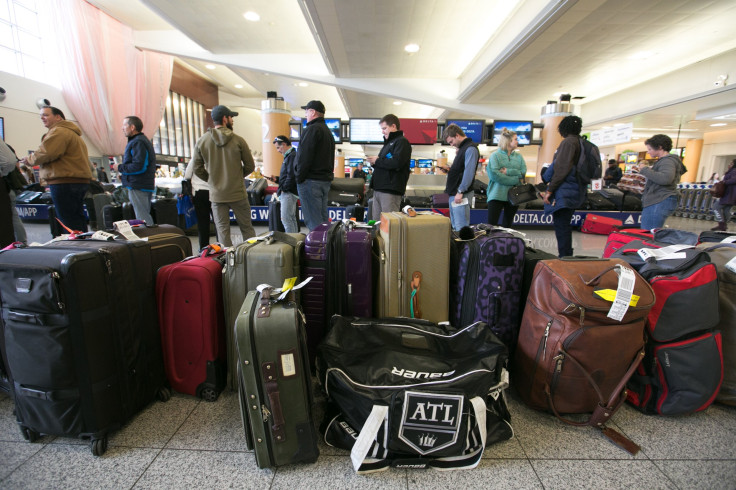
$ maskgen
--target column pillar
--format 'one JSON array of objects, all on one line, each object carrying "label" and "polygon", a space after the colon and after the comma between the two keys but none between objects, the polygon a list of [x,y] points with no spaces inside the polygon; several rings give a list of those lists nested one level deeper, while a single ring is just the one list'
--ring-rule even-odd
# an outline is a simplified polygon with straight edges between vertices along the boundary
[{"label": "column pillar", "polygon": [[279,176],[283,156],[278,152],[272,143],[276,136],[283,135],[289,136],[290,132],[289,123],[291,115],[288,103],[279,98],[270,98],[261,102],[262,124],[262,134],[263,172],[264,176]]},{"label": "column pillar", "polygon": [[539,147],[536,168],[536,172],[535,183],[541,182],[542,167],[546,164],[551,164],[553,160],[554,154],[557,148],[563,139],[559,133],[558,127],[562,119],[572,113],[553,113],[542,115],[541,119],[544,125],[542,132],[542,145]]},{"label": "column pillar", "polygon": [[334,163],[334,178],[345,178],[345,157],[343,156],[341,151],[336,151]]},{"label": "column pillar", "polygon": [[683,160],[684,165],[687,167],[687,171],[681,178],[681,182],[686,183],[691,183],[695,182],[699,168],[700,159],[702,152],[704,140],[702,139],[689,139],[686,144],[685,152],[685,156]]}]

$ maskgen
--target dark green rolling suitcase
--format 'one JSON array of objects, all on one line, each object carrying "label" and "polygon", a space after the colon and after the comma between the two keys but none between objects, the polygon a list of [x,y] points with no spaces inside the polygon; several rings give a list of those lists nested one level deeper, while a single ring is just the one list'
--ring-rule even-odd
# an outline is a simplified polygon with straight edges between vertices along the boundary
[{"label": "dark green rolling suitcase", "polygon": [[317,443],[318,433],[314,426],[312,413],[313,399],[310,370],[307,354],[304,316],[296,303],[292,301],[276,301],[271,298],[271,288],[266,288],[262,292],[252,291],[248,293],[235,323],[234,334],[237,350],[237,378],[242,420],[248,448],[254,450],[258,467],[264,468],[296,463],[311,463],[316,461],[319,454]]}]

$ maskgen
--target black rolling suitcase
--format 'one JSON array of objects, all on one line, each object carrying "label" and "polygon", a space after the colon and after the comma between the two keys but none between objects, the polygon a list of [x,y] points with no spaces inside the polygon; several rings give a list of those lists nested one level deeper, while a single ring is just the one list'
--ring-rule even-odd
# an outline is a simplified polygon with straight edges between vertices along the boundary
[{"label": "black rolling suitcase", "polygon": [[[131,220],[136,219],[134,210],[131,203],[126,202],[121,205],[117,204],[109,204],[104,206],[102,210],[103,214],[103,221],[101,229],[108,230],[112,230],[114,222],[124,220]],[[98,222],[98,227],[100,226]]]},{"label": "black rolling suitcase", "polygon": [[278,301],[272,298],[270,287],[262,290],[249,292],[237,317],[234,328],[237,354],[237,380],[242,419],[247,447],[254,450],[257,464],[261,468],[297,463],[311,463],[316,461],[319,454],[317,443],[318,433],[315,428],[312,412],[313,400],[310,367],[307,352],[304,318],[298,304],[292,301]]},{"label": "black rolling suitcase", "polygon": [[179,217],[177,207],[177,200],[172,198],[158,198],[151,201],[151,214],[156,224],[163,225],[163,224],[177,226],[179,225]]},{"label": "black rolling suitcase", "polygon": [[264,205],[264,197],[266,189],[268,185],[266,178],[258,178],[251,183],[248,187],[247,190],[249,202],[251,206],[256,205]]},{"label": "black rolling suitcase", "polygon": [[[268,231],[277,231],[284,232],[285,230],[281,217],[281,201],[273,199],[268,202]],[[296,212],[297,232],[300,232],[301,228],[299,221],[299,208],[297,205]]]},{"label": "black rolling suitcase", "polygon": [[150,261],[150,249],[145,242],[80,241],[74,243],[58,241],[47,246],[8,250],[0,253],[0,292],[7,367],[12,377],[17,420],[26,439],[33,441],[41,434],[77,437],[90,440],[93,454],[100,455],[106,451],[108,433],[119,428],[158,396],[162,400],[168,399],[170,392],[166,388]]}]

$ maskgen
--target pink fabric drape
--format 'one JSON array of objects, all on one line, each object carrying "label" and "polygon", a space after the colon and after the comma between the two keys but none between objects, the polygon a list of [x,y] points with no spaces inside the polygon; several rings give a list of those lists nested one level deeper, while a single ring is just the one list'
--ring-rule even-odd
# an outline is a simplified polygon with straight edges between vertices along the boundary
[{"label": "pink fabric drape", "polygon": [[122,121],[126,116],[133,115],[140,117],[144,125],[143,132],[151,139],[162,118],[170,86],[173,61],[171,56],[137,49],[133,44],[133,30],[82,0],[52,0],[51,5],[55,19],[54,26],[59,54],[63,98],[82,130],[92,143],[105,155],[119,155],[123,153],[127,141],[122,132]]}]

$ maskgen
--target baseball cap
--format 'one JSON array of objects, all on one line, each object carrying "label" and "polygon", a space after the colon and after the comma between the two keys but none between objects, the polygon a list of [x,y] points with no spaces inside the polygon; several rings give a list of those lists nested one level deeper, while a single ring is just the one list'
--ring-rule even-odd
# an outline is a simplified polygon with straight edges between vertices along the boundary
[{"label": "baseball cap", "polygon": [[324,104],[321,101],[317,100],[312,100],[308,102],[306,106],[303,106],[300,108],[305,109],[313,109],[320,113],[324,114],[326,112]]},{"label": "baseball cap", "polygon": [[214,122],[217,123],[221,122],[223,117],[226,116],[233,117],[238,116],[238,113],[230,110],[229,108],[223,105],[216,105],[212,110],[211,116]]},{"label": "baseball cap", "polygon": [[274,139],[272,143],[274,144],[278,143],[282,143],[291,144],[290,140],[287,136],[283,135],[279,135]]}]

